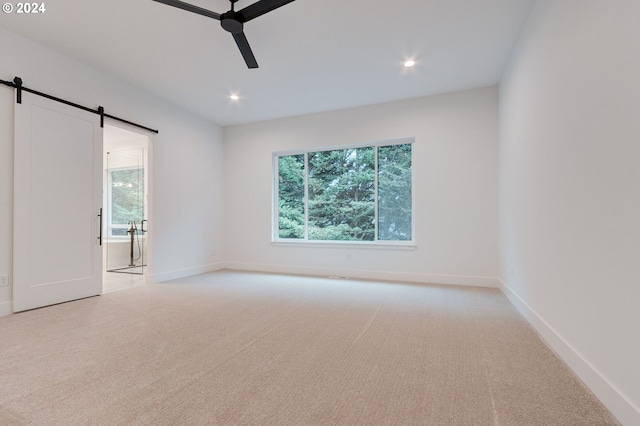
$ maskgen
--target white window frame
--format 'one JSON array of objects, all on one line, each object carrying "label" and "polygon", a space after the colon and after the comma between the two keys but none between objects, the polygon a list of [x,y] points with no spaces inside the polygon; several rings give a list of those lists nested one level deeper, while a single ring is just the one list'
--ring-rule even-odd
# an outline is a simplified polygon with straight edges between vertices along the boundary
[{"label": "white window frame", "polygon": [[[411,201],[412,205],[411,216],[411,240],[394,241],[386,240],[378,240],[378,157],[377,153],[379,147],[408,144],[414,144],[415,137],[402,138],[355,144],[317,147],[305,149],[279,151],[272,154],[272,228],[271,241],[272,245],[287,246],[298,246],[309,247],[313,246],[332,247],[343,247],[347,246],[365,248],[376,248],[415,249],[417,245],[416,240],[415,217],[416,217],[414,152],[412,148],[411,187]],[[374,207],[375,219],[374,241],[308,240],[308,161],[309,153],[327,151],[372,147],[376,149],[375,162],[375,203]],[[305,221],[304,226],[304,238],[279,238],[279,180],[278,157],[304,154],[304,184],[304,197],[305,201],[304,210]]]}]

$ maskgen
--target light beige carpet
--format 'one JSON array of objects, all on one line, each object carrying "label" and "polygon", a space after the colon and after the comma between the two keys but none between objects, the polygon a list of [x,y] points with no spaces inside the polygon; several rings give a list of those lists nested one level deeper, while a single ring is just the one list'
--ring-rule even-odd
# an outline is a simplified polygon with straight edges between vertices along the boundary
[{"label": "light beige carpet", "polygon": [[189,424],[318,425],[390,425],[413,424],[446,425],[609,425],[617,422],[541,340],[498,290],[427,285],[396,284],[230,272],[217,272],[163,284],[155,284],[0,318],[0,424],[184,425]]}]

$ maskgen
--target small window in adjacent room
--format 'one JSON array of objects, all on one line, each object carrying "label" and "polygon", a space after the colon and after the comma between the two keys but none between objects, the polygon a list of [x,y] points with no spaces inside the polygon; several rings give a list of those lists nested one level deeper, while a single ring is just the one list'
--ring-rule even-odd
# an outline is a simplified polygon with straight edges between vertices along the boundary
[{"label": "small window in adjacent room", "polygon": [[374,145],[345,147],[300,152],[274,153],[274,241],[346,242],[377,243],[413,243],[413,218],[412,139],[398,141],[389,141]]},{"label": "small window in adjacent room", "polygon": [[109,171],[109,179],[111,186],[111,191],[109,192],[110,218],[109,227],[111,231],[110,236],[128,236],[127,231],[132,220],[139,220],[145,217],[144,210],[144,172],[143,168],[123,168]]}]

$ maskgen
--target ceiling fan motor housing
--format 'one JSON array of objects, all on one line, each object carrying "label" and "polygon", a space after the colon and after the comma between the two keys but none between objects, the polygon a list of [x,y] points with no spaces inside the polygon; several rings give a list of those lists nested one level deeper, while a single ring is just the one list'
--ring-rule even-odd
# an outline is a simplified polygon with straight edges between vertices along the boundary
[{"label": "ceiling fan motor housing", "polygon": [[233,34],[235,34],[243,32],[242,14],[232,11],[227,12],[222,14],[220,17],[221,26],[227,31]]}]

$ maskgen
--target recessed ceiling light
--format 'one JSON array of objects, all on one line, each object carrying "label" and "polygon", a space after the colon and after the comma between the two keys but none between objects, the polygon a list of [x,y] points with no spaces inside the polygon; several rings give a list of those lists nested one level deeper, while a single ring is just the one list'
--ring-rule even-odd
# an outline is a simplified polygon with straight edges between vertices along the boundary
[{"label": "recessed ceiling light", "polygon": [[408,60],[404,62],[404,66],[408,68],[409,67],[413,67],[415,65],[415,61],[413,60]]},{"label": "recessed ceiling light", "polygon": [[229,97],[229,99],[236,101],[240,99],[240,97],[236,94],[231,94]]}]

